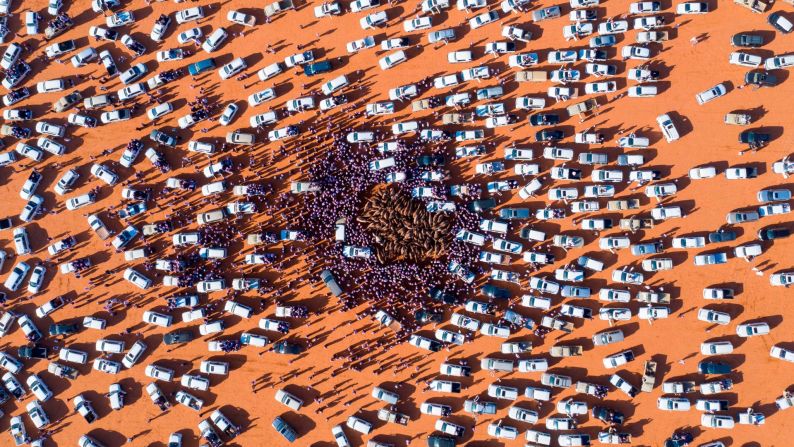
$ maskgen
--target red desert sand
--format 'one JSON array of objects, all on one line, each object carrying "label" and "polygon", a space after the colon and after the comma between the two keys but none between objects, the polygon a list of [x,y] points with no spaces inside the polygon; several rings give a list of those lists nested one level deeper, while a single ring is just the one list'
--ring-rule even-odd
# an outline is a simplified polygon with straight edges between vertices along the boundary
[{"label": "red desert sand", "polygon": [[[2,171],[3,216],[17,216],[26,202],[17,194],[33,167],[44,174],[39,190],[46,211],[25,226],[34,253],[16,257],[10,228],[2,232],[2,247],[9,255],[2,270],[4,281],[17,261],[48,265],[42,292],[10,291],[3,310],[27,314],[44,334],[52,323],[77,322],[90,315],[108,320],[104,330],[86,329],[65,338],[44,336],[52,360],[57,360],[56,346],[89,352],[89,364],[76,366],[81,376],[72,381],[48,374],[46,360],[25,360],[20,382],[37,373],[55,394],[43,406],[52,423],[46,445],[73,446],[84,433],[106,445],[166,445],[170,432],[182,433],[184,445],[201,445],[196,424],[219,408],[243,431],[228,445],[287,446],[270,424],[280,415],[299,432],[295,445],[332,446],[331,428],[355,414],[375,425],[365,437],[345,427],[346,435],[356,447],[372,439],[396,445],[425,445],[438,417],[420,414],[419,405],[426,401],[451,405],[454,413],[446,419],[466,428],[460,442],[469,445],[523,445],[526,429],[546,430],[543,419],[556,414],[555,403],[570,397],[619,410],[628,418],[618,431],[631,433],[633,445],[660,446],[674,431],[686,429],[696,435],[693,446],[720,439],[728,446],[784,446],[794,429],[794,419],[773,404],[792,383],[791,364],[769,357],[770,347],[794,343],[789,289],[770,286],[770,274],[793,267],[794,237],[764,244],[765,251],[750,262],[732,257],[725,265],[694,266],[695,255],[753,242],[760,227],[789,224],[788,214],[734,226],[739,239],[692,250],[670,249],[671,237],[718,230],[731,210],[758,206],[755,193],[764,188],[793,188],[770,165],[791,153],[791,136],[783,129],[792,118],[792,90],[788,70],[776,70],[780,85],[770,88],[742,87],[746,68],[728,64],[731,35],[755,30],[769,43],[752,52],[766,57],[792,50],[791,37],[772,30],[765,14],[756,14],[729,1],[711,1],[708,15],[679,16],[669,1],[662,2],[670,41],[651,45],[651,68],[660,72],[658,97],[628,98],[626,71],[641,62],[620,60],[620,48],[635,41],[636,29],[619,36],[608,63],[618,66],[617,93],[586,95],[578,82],[580,97],[556,104],[545,95],[552,82],[516,82],[506,56],[483,55],[485,43],[502,40],[501,27],[510,23],[532,31],[532,41],[518,44],[519,51],[536,51],[543,62],[551,49],[586,48],[589,40],[564,41],[561,28],[568,23],[568,2],[533,1],[532,9],[563,3],[563,17],[532,24],[531,12],[504,14],[494,0],[486,8],[500,13],[499,21],[471,31],[466,21],[486,9],[468,12],[453,7],[433,16],[433,30],[455,28],[459,37],[447,44],[428,44],[427,30],[405,33],[402,22],[419,14],[417,1],[392,3],[374,10],[388,12],[388,27],[364,31],[357,22],[369,12],[351,13],[345,0],[341,17],[314,18],[315,1],[276,15],[266,24],[263,1],[122,2],[122,9],[134,12],[135,23],[118,29],[146,45],[147,54],[134,59],[122,44],[87,38],[89,27],[106,23],[87,0],[65,1],[63,9],[76,22],[73,28],[49,42],[42,35],[25,36],[24,11],[39,11],[44,25],[50,18],[44,0],[13,0],[7,40],[27,45],[22,57],[33,69],[23,85],[33,90],[38,81],[61,78],[76,82],[67,92],[36,94],[12,107],[32,109],[34,120],[66,125],[67,113],[50,112],[52,104],[69,91],[80,91],[83,98],[124,88],[117,76],[101,85],[104,68],[95,62],[75,69],[64,55],[62,63],[42,58],[46,45],[74,38],[79,50],[90,46],[113,53],[121,71],[143,61],[150,76],[165,69],[182,69],[209,56],[194,44],[178,45],[176,35],[196,25],[206,34],[223,25],[230,37],[213,55],[219,67],[237,57],[246,58],[248,78],[220,81],[215,70],[192,79],[187,74],[155,91],[156,101],[170,101],[176,110],[152,125],[144,112],[155,104],[140,96],[131,120],[87,129],[69,125],[63,141],[68,153],[35,163],[22,157]],[[651,148],[630,150],[645,155],[647,168],[661,171],[664,182],[677,180],[678,192],[664,202],[680,206],[686,215],[629,235],[633,243],[662,239],[674,269],[646,275],[646,284],[672,294],[671,317],[649,323],[635,317],[641,303],[628,303],[635,316],[617,325],[628,337],[617,345],[592,347],[591,336],[610,327],[607,321],[572,319],[576,327],[569,335],[555,330],[542,339],[526,328],[513,333],[509,340],[531,341],[533,349],[518,358],[549,358],[550,371],[606,386],[613,370],[601,365],[604,356],[631,348],[637,358],[616,371],[639,388],[645,360],[657,361],[656,387],[631,399],[613,386],[603,401],[568,390],[555,390],[551,403],[540,404],[521,395],[517,402],[499,401],[496,414],[474,417],[463,410],[464,399],[485,395],[492,382],[522,388],[540,384],[541,372],[494,374],[479,369],[479,360],[487,356],[516,359],[499,353],[503,339],[476,334],[470,342],[433,353],[415,348],[361,312],[380,305],[374,296],[348,311],[323,287],[317,266],[304,257],[316,241],[280,242],[266,248],[285,261],[272,265],[245,265],[242,259],[254,249],[244,243],[246,233],[295,229],[282,210],[300,203],[286,204],[290,180],[305,180],[298,171],[320,157],[332,142],[326,131],[379,130],[390,139],[390,124],[414,119],[447,131],[485,128],[483,120],[463,125],[441,125],[441,114],[456,111],[446,107],[414,113],[406,102],[393,116],[366,118],[352,115],[367,103],[387,100],[390,88],[485,64],[498,74],[480,82],[470,81],[446,90],[421,89],[421,99],[502,84],[506,94],[499,99],[520,122],[486,132],[487,155],[455,160],[453,148],[467,143],[438,145],[455,174],[446,184],[514,179],[512,163],[498,176],[474,176],[474,164],[503,159],[503,148],[513,143],[541,152],[525,112],[513,108],[517,96],[546,97],[547,110],[562,112],[565,138],[558,146],[610,154],[611,167],[618,153],[617,138],[633,133],[651,138]],[[216,305],[209,318],[226,322],[224,333],[199,337],[198,322],[182,323],[180,309],[168,312],[165,298],[196,289],[162,286],[163,272],[144,269],[145,260],[127,261],[88,227],[85,215],[95,212],[117,234],[130,222],[138,228],[168,218],[184,224],[168,234],[137,238],[128,248],[152,247],[148,261],[196,251],[197,247],[173,248],[171,235],[197,229],[195,215],[241,199],[225,193],[206,200],[198,190],[163,193],[167,177],[195,178],[199,187],[209,182],[199,170],[229,155],[240,168],[225,178],[232,185],[255,182],[272,185],[276,190],[257,202],[262,212],[237,220],[228,258],[214,266],[227,279],[244,276],[270,281],[272,291],[242,293],[235,299],[256,309],[248,320],[222,313],[225,292],[200,294],[201,304]],[[667,412],[656,408],[662,382],[683,379],[706,382],[697,372],[701,341],[726,339],[734,344],[734,353],[717,357],[735,367],[733,389],[718,396],[728,400],[733,417],[751,407],[766,416],[766,424],[723,430],[700,427],[701,411]],[[584,281],[597,294],[586,300],[551,296],[554,308],[566,302],[598,310],[597,289],[616,286],[609,277],[613,269],[641,262],[626,249],[611,253],[598,250],[598,237],[627,233],[617,228],[596,233],[580,229],[571,215],[561,220],[530,223],[550,236],[559,232],[584,236],[587,244],[566,253],[554,248],[558,261],[539,270],[546,275],[588,253],[609,266]],[[292,319],[288,337],[309,349],[297,357],[248,346],[229,354],[208,351],[208,341],[234,339],[247,330],[279,340],[280,334],[257,329],[258,319],[275,316],[276,301],[310,307],[309,319]],[[179,404],[162,413],[147,396],[144,368],[151,363],[175,370],[175,380],[155,382],[172,402],[182,374],[198,372],[200,361],[211,359],[230,363],[229,376],[210,376],[210,390],[189,392],[205,401],[200,413]],[[273,125],[256,132],[258,143],[208,155],[186,151],[189,139],[213,142],[219,149],[228,131],[249,131],[248,118],[271,109],[282,113],[278,127],[297,124],[303,134],[282,144],[264,138]],[[139,338],[149,347],[138,364],[113,376],[91,369],[100,337],[125,341],[127,349]],[[155,128],[182,137],[175,148],[158,147],[174,169],[164,175],[141,155],[132,169],[117,164],[124,147],[134,137],[153,147],[147,134]],[[353,84],[344,90],[352,102],[323,113],[311,110],[287,116],[285,102],[312,93],[320,101],[320,84],[346,74]],[[294,68],[263,83],[254,72],[307,48],[333,64],[333,71],[310,78]],[[367,36],[410,38],[407,62],[383,71],[377,61],[388,53],[379,47],[348,54],[345,43]],[[180,131],[176,122],[198,98],[207,98],[215,117],[232,100],[242,108],[230,126],[207,120]],[[445,360],[472,365],[473,377],[460,379],[465,389],[457,396],[424,390]],[[171,24],[161,44],[148,37],[157,17],[201,4],[207,17],[197,23]],[[759,167],[758,178],[689,180],[688,170],[708,163],[722,170],[735,165]],[[539,322],[544,312],[519,306],[530,275],[539,275],[518,257],[502,269],[521,273],[521,286],[494,283],[513,292],[512,308]],[[373,385],[400,393],[396,410],[411,417],[406,426],[381,422],[375,414],[386,405],[370,396]],[[153,191],[148,211],[125,222],[115,214],[127,204],[120,192],[124,185]],[[40,437],[23,408],[34,399],[29,392],[22,400],[2,404],[0,445],[10,445],[9,418],[22,414],[29,436]],[[640,210],[606,211],[606,198],[590,217],[647,216],[656,203],[631,186],[619,189],[618,198],[642,198]],[[758,126],[772,134],[773,140],[759,151],[739,154],[738,133]],[[524,202],[515,190],[495,194],[499,207],[526,206],[534,210],[551,203],[543,194]],[[737,323],[766,320],[773,327],[770,334],[743,340],[734,334]],[[581,122],[561,109],[590,97],[599,100],[598,113]],[[683,138],[667,144],[657,126],[656,116],[671,111]],[[79,278],[57,272],[57,264],[88,256],[95,267]],[[628,13],[629,1],[607,0],[597,7],[598,23]],[[519,439],[498,442],[487,434],[487,425],[500,420],[519,429]],[[701,289],[721,283],[740,291],[732,301],[705,301]],[[732,324],[717,327],[696,320],[703,306],[731,313]],[[72,399],[80,393],[90,401],[101,418],[90,425],[74,411]],[[102,162],[120,175],[120,184],[110,187],[88,173],[93,162]],[[537,410],[542,419],[533,426],[507,419],[509,405]],[[52,191],[57,180],[70,167],[81,173],[74,190],[61,197]],[[155,285],[144,292],[121,278],[124,269],[131,266],[153,279]],[[74,302],[44,318],[35,317],[34,308],[62,294]],[[17,324],[2,340],[2,350],[13,355],[28,342]],[[608,137],[603,146],[574,145],[573,134],[592,128]],[[726,96],[698,106],[694,95],[721,82],[731,86]],[[552,360],[548,353],[554,344],[585,345],[583,356]],[[99,187],[96,203],[74,211],[65,209],[65,200]],[[168,329],[141,322],[147,309],[170,313],[176,322]],[[163,334],[188,327],[197,339],[184,345],[164,346]],[[127,391],[125,408],[113,412],[105,395],[116,381]],[[275,85],[279,97],[255,108],[245,102],[250,94]],[[194,53],[183,61],[157,63],[155,52],[180,47]],[[273,399],[278,389],[285,389],[305,401],[300,411],[293,411]],[[749,128],[724,124],[725,113],[749,110],[755,122]],[[51,257],[46,246],[71,234],[79,242],[73,250]],[[579,431],[594,436],[606,426],[590,415],[577,417]],[[253,29],[229,23],[225,15],[234,9],[257,17]],[[431,338],[436,328],[456,329],[447,322],[453,308],[446,306],[444,323],[423,325],[417,332]],[[449,65],[447,52],[472,49],[473,62]],[[553,162],[538,158],[546,186]],[[513,225],[507,239],[518,240],[522,223]],[[487,282],[487,268],[476,279],[477,290]],[[461,299],[488,300],[476,290]],[[364,144],[359,148],[374,160],[380,156]],[[345,289],[356,287],[352,278],[339,278]],[[525,249],[551,245],[523,240]],[[18,141],[7,135],[3,140],[11,151]],[[496,322],[498,318],[475,314],[480,320]],[[783,1],[773,10],[792,10]],[[535,69],[559,69],[544,62]],[[367,360],[359,372],[349,366]],[[570,181],[554,181],[552,186],[569,186]]]}]

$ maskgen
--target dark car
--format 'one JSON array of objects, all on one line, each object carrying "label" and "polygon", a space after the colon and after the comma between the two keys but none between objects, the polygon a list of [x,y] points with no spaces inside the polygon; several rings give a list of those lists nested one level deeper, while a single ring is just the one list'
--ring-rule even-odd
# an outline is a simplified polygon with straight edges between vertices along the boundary
[{"label": "dark car", "polygon": [[517,219],[529,219],[531,210],[527,208],[504,208],[499,211],[500,218],[510,220]]},{"label": "dark car", "polygon": [[546,126],[558,124],[560,121],[559,115],[552,113],[538,113],[530,116],[529,121],[532,126]]},{"label": "dark car", "polygon": [[48,349],[45,347],[35,346],[31,347],[27,346],[23,346],[18,349],[18,355],[20,358],[27,359],[35,358],[38,359],[47,359],[48,355]]},{"label": "dark car", "polygon": [[209,58],[189,65],[188,68],[189,73],[193,76],[197,76],[197,75],[210,70],[216,68],[216,64],[213,58]]},{"label": "dark car", "polygon": [[543,130],[536,133],[535,137],[538,142],[553,141],[559,140],[564,138],[564,133],[559,130]]},{"label": "dark car", "polygon": [[441,302],[445,304],[457,304],[458,300],[457,296],[446,292],[439,288],[433,287],[428,291],[428,295],[435,301]]},{"label": "dark car", "polygon": [[416,321],[423,324],[431,322],[438,323],[443,322],[443,313],[431,311],[426,309],[422,309],[414,313],[414,317]]},{"label": "dark car", "polygon": [[332,69],[332,65],[330,61],[321,61],[308,64],[303,65],[303,71],[306,76],[311,76],[331,71]]},{"label": "dark car", "polygon": [[8,393],[5,389],[0,389],[0,404],[3,404],[9,400],[11,396]]},{"label": "dark car", "polygon": [[727,374],[732,372],[732,367],[726,363],[709,361],[701,361],[698,365],[698,369],[701,374]]},{"label": "dark car", "polygon": [[300,354],[303,350],[302,346],[297,344],[286,341],[280,341],[275,343],[273,347],[273,351],[280,354],[295,355]]},{"label": "dark car", "polygon": [[78,332],[82,326],[82,325],[74,323],[75,324],[58,323],[60,324],[56,324],[50,325],[49,330],[49,336],[66,335],[70,335]]},{"label": "dark car", "polygon": [[13,221],[11,217],[8,217],[0,219],[0,230],[4,230],[9,229],[13,227]]},{"label": "dark car", "polygon": [[280,417],[276,417],[272,424],[273,428],[280,434],[289,442],[294,442],[297,438],[297,432],[285,421]]},{"label": "dark car", "polygon": [[178,331],[166,334],[163,340],[166,345],[170,345],[190,342],[194,338],[192,333],[189,331],[182,330],[184,331]]},{"label": "dark car", "polygon": [[440,436],[435,435],[427,437],[427,447],[456,447],[456,441],[454,438],[446,436]]},{"label": "dark car", "polygon": [[489,199],[484,199],[478,200],[471,202],[468,206],[469,210],[473,212],[481,212],[486,211],[495,207],[496,203],[495,199],[491,198],[487,198]]},{"label": "dark car", "polygon": [[789,229],[782,227],[777,227],[773,228],[767,228],[759,230],[758,235],[758,239],[762,241],[774,240],[787,237],[791,235],[791,231]]},{"label": "dark car", "polygon": [[424,155],[417,157],[416,161],[418,165],[422,167],[439,166],[445,164],[445,156],[438,154],[434,154],[430,155]]},{"label": "dark car", "polygon": [[764,41],[763,36],[755,34],[745,33],[739,33],[732,36],[731,41],[731,45],[741,47],[759,47],[764,45]]},{"label": "dark car", "polygon": [[761,146],[767,143],[771,140],[771,135],[769,134],[754,130],[748,130],[740,133],[739,138],[739,142],[748,144],[752,146]]},{"label": "dark car", "polygon": [[333,274],[330,270],[323,270],[320,275],[322,280],[334,296],[340,296],[343,292],[341,288],[335,278]]},{"label": "dark car", "polygon": [[732,241],[737,238],[737,233],[733,231],[727,230],[719,230],[715,232],[709,233],[708,237],[709,243],[716,243]]},{"label": "dark car", "polygon": [[507,290],[503,288],[489,284],[481,287],[481,292],[482,294],[491,298],[502,299],[507,299],[511,298],[512,294]]},{"label": "dark car", "polygon": [[666,440],[663,447],[684,447],[689,445],[693,441],[694,437],[692,434],[684,432],[685,433],[676,433]]},{"label": "dark car", "polygon": [[771,87],[777,85],[777,78],[772,74],[767,71],[763,70],[753,70],[746,73],[745,78],[745,83],[749,85],[754,85],[760,87],[766,86]]},{"label": "dark car", "polygon": [[604,407],[596,406],[592,408],[592,416],[608,424],[622,424],[625,418],[623,414],[619,411]]}]

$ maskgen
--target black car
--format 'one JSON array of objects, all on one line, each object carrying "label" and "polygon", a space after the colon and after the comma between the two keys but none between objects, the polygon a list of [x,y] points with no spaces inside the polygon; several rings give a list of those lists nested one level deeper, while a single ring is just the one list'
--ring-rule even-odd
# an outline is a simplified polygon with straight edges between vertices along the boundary
[{"label": "black car", "polygon": [[422,167],[439,166],[445,164],[445,156],[438,154],[433,154],[429,155],[424,155],[417,157],[416,161],[418,165]]},{"label": "black car", "polygon": [[458,302],[458,298],[454,295],[446,292],[438,288],[434,287],[429,290],[428,294],[433,301],[438,301],[447,304],[455,304]]},{"label": "black car", "polygon": [[46,347],[35,346],[31,347],[27,346],[23,346],[18,349],[18,357],[25,359],[30,359],[34,358],[39,359],[47,359],[48,355],[48,351]]},{"label": "black car", "polygon": [[490,298],[497,299],[511,299],[512,295],[509,290],[496,286],[488,284],[481,288],[481,293],[486,296]]},{"label": "black car", "polygon": [[472,202],[468,205],[469,210],[473,212],[481,212],[489,210],[496,206],[496,202],[494,198],[490,198],[486,199],[477,200]]},{"label": "black car", "polygon": [[732,36],[731,41],[731,45],[741,47],[759,47],[764,45],[764,40],[761,35],[746,33],[739,33]]},{"label": "black car", "polygon": [[530,116],[529,121],[532,126],[546,126],[558,124],[560,121],[559,115],[552,113],[538,113]]},{"label": "black car", "polygon": [[698,365],[698,371],[702,374],[728,374],[732,372],[732,367],[726,363],[709,361],[701,361]]},{"label": "black car", "polygon": [[456,447],[456,441],[454,438],[446,436],[440,436],[435,435],[427,437],[427,447]]},{"label": "black car", "polygon": [[536,133],[535,137],[538,142],[553,141],[560,140],[564,138],[564,133],[560,130],[543,130]]},{"label": "black car", "polygon": [[720,230],[715,232],[709,233],[708,237],[709,243],[716,243],[732,241],[737,238],[737,233],[733,231],[727,230]]},{"label": "black car", "polygon": [[752,70],[747,72],[745,76],[745,83],[749,85],[754,85],[760,87],[768,86],[769,87],[775,86],[777,83],[777,78],[772,74],[767,71],[763,70]]},{"label": "black car", "polygon": [[425,309],[421,309],[414,314],[414,317],[416,321],[423,324],[431,322],[437,323],[441,323],[443,320],[443,314],[440,312],[436,312]]},{"label": "black car", "polygon": [[689,445],[693,441],[694,437],[693,435],[689,433],[684,432],[674,434],[664,442],[664,447],[684,447]]},{"label": "black car", "polygon": [[767,228],[759,230],[758,235],[758,239],[762,241],[774,240],[787,237],[791,235],[791,231],[789,229],[782,227],[778,227],[774,228]]},{"label": "black car", "polygon": [[13,227],[13,221],[11,217],[8,217],[0,219],[0,230],[4,230],[9,229]]},{"label": "black car", "polygon": [[165,335],[163,340],[166,345],[170,345],[190,342],[194,339],[193,334],[189,331],[176,331]]},{"label": "black car", "polygon": [[296,355],[301,353],[304,349],[300,345],[286,341],[280,341],[275,343],[273,347],[273,351],[280,354]]},{"label": "black car", "polygon": [[623,414],[619,411],[604,407],[596,406],[592,408],[592,416],[606,423],[622,424],[625,418]]},{"label": "black car", "polygon": [[771,135],[766,133],[754,130],[748,130],[740,133],[738,142],[748,144],[752,147],[759,147],[764,145],[771,140]]},{"label": "black car", "polygon": [[57,324],[50,325],[49,330],[49,336],[64,335],[70,335],[78,332],[83,325],[77,324],[72,324],[61,323]]}]

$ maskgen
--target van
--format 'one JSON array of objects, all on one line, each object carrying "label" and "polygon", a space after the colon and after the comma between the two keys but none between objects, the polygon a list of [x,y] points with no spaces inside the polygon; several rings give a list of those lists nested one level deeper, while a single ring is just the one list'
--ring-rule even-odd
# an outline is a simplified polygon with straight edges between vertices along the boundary
[{"label": "van", "polygon": [[320,61],[309,64],[304,65],[303,68],[304,74],[307,76],[311,76],[331,71],[333,67],[330,61]]},{"label": "van", "polygon": [[334,276],[330,270],[323,270],[320,275],[322,280],[334,296],[340,296],[343,292],[336,280]]},{"label": "van", "polygon": [[189,65],[188,67],[189,75],[196,76],[204,72],[212,70],[216,68],[216,64],[213,58],[209,58]]},{"label": "van", "polygon": [[514,362],[511,360],[505,360],[493,358],[486,358],[481,359],[481,368],[485,370],[493,371],[512,372],[514,367]]}]

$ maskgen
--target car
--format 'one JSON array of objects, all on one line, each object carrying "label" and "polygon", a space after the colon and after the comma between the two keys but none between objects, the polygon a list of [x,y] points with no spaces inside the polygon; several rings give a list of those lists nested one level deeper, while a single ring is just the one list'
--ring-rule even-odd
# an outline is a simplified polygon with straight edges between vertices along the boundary
[{"label": "car", "polygon": [[137,97],[147,92],[148,89],[145,83],[141,82],[126,87],[119,91],[118,95],[118,99],[123,102]]},{"label": "car", "polygon": [[132,83],[136,81],[145,75],[148,71],[146,65],[142,63],[138,63],[120,74],[120,79],[123,84],[128,84]]},{"label": "car", "polygon": [[400,50],[395,52],[380,59],[379,62],[381,69],[386,70],[406,61],[407,57],[404,51]]},{"label": "car", "polygon": [[788,287],[792,284],[794,284],[794,272],[779,272],[771,275],[770,280],[771,285],[776,286],[781,286]]},{"label": "car", "polygon": [[709,412],[705,414],[701,415],[701,425],[711,428],[715,428],[730,429],[734,428],[735,421],[732,416],[710,414]]},{"label": "car", "polygon": [[763,36],[758,34],[746,33],[737,33],[731,37],[731,45],[741,47],[750,47],[754,48],[763,46],[765,43]]},{"label": "car", "polygon": [[388,20],[388,14],[384,11],[377,11],[379,12],[372,13],[360,19],[359,22],[360,25],[363,30],[384,26]]},{"label": "car", "polygon": [[474,30],[493,22],[497,21],[499,17],[498,12],[494,11],[488,11],[480,14],[469,20],[469,25],[472,30]]},{"label": "car", "polygon": [[204,12],[202,7],[198,6],[178,11],[176,14],[176,20],[178,24],[181,24],[189,22],[198,20],[204,18]]},{"label": "car", "polygon": [[676,6],[676,13],[680,15],[697,14],[704,14],[709,12],[709,8],[708,3],[704,2],[692,1],[688,1],[680,3]]},{"label": "car", "polygon": [[663,397],[665,396],[657,398],[657,408],[661,410],[668,411],[689,411],[691,407],[691,403],[688,398],[670,397]]},{"label": "car", "polygon": [[115,122],[119,122],[129,120],[131,117],[131,111],[128,109],[119,109],[108,112],[104,112],[100,115],[100,119],[103,124],[109,124]]},{"label": "car", "polygon": [[706,355],[718,355],[729,354],[733,352],[733,344],[729,341],[714,341],[710,342],[705,342],[701,343],[701,354]]},{"label": "car", "polygon": [[788,237],[791,235],[791,231],[787,228],[781,227],[776,227],[772,228],[765,228],[758,231],[758,240],[765,241],[778,239]]},{"label": "car", "polygon": [[784,34],[791,33],[794,29],[794,25],[782,12],[778,11],[773,13],[768,16],[767,20],[770,25],[778,31]]},{"label": "car", "polygon": [[767,323],[763,322],[756,323],[745,323],[737,325],[736,330],[736,334],[740,337],[744,338],[751,337],[759,335],[767,335],[770,331],[770,327]]},{"label": "car", "polygon": [[731,319],[730,315],[724,312],[722,312],[701,308],[698,312],[697,319],[701,321],[722,325],[726,325],[730,323]]},{"label": "car", "polygon": [[431,28],[433,26],[432,21],[432,17],[424,16],[425,17],[418,16],[414,18],[406,20],[403,24],[404,30],[406,32],[411,32],[423,30]]},{"label": "car", "polygon": [[770,355],[771,357],[790,362],[794,362],[794,351],[778,346],[773,346],[770,351]]},{"label": "car", "polygon": [[228,33],[226,31],[223,27],[219,27],[210,34],[206,38],[201,47],[205,52],[210,53],[216,51],[228,37]]},{"label": "car", "polygon": [[628,97],[654,97],[657,95],[658,91],[657,87],[652,85],[638,85],[636,86],[629,87],[628,92]]},{"label": "car", "polygon": [[736,65],[753,68],[759,67],[764,60],[759,56],[739,51],[736,52],[732,52],[729,57],[729,63]]},{"label": "car", "polygon": [[794,54],[783,54],[785,55],[776,56],[768,58],[764,61],[764,68],[767,70],[771,70],[792,67],[790,66],[794,66]]},{"label": "car", "polygon": [[696,99],[698,104],[702,105],[717,98],[726,94],[727,90],[724,84],[721,83],[705,91],[701,92],[696,95]]},{"label": "car", "polygon": [[245,62],[243,58],[238,57],[234,59],[220,68],[218,72],[221,80],[226,80],[242,71],[247,68],[247,64]]}]

